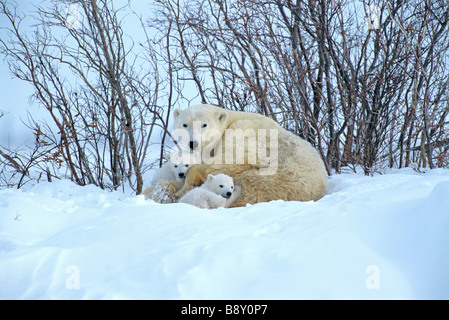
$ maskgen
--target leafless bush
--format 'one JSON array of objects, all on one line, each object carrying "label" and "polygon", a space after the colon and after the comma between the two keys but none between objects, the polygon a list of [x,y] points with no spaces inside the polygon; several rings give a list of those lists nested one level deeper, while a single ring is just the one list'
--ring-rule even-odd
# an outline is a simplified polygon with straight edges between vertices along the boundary
[{"label": "leafless bush", "polygon": [[[0,12],[8,22],[9,40],[0,39],[0,50],[7,58],[14,76],[31,84],[35,90],[34,99],[48,111],[51,121],[38,126],[37,147],[41,150],[43,144],[52,151],[45,158],[53,168],[66,170],[68,176],[79,185],[94,184],[103,188],[118,188],[127,180],[137,193],[141,193],[143,184],[142,171],[144,160],[154,127],[159,126],[166,130],[166,120],[164,113],[169,111],[170,107],[163,109],[160,104],[159,88],[161,81],[153,66],[157,63],[148,55],[145,61],[131,51],[135,44],[130,37],[126,36],[122,28],[122,11],[129,7],[115,8],[111,0],[92,1],[53,1],[50,7],[40,7],[34,20],[35,28],[32,33],[21,30],[20,24],[24,17],[19,14],[16,5],[1,3]],[[66,16],[66,8],[76,8],[76,15],[70,11]],[[153,64],[142,68],[144,62]]]},{"label": "leafless bush", "polygon": [[449,9],[445,1],[423,1],[391,2],[310,0],[306,1],[258,1],[236,1],[214,0],[190,1],[169,0],[157,1],[159,10],[157,24],[161,32],[170,30],[170,52],[177,57],[173,67],[195,86],[201,100],[237,110],[259,112],[275,119],[286,128],[303,137],[316,146],[325,160],[329,172],[347,165],[362,165],[367,175],[382,167],[404,167],[413,162],[423,167],[444,166],[449,141],[447,133],[448,121],[448,25]]}]

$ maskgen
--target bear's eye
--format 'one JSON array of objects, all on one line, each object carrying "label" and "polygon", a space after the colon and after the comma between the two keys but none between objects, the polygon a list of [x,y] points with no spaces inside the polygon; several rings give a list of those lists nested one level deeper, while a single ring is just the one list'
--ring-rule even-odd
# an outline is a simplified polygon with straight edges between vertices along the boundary
[{"label": "bear's eye", "polygon": [[186,164],[185,167],[188,167],[190,165]]},{"label": "bear's eye", "polygon": [[221,188],[225,187],[223,185],[219,185],[220,189]]},{"label": "bear's eye", "polygon": [[231,186],[231,189],[235,188],[233,187],[235,186]]},{"label": "bear's eye", "polygon": [[173,166],[176,168],[179,166],[175,165]]},{"label": "bear's eye", "polygon": [[189,126],[187,124],[183,124],[183,127],[187,128]]},{"label": "bear's eye", "polygon": [[205,122],[202,126],[203,128],[207,127],[207,124]]}]

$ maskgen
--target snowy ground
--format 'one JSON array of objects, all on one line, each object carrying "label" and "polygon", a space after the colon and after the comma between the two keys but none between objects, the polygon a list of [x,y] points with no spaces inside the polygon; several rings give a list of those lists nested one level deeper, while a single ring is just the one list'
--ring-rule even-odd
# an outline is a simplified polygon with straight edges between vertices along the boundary
[{"label": "snowy ground", "polygon": [[0,189],[0,299],[449,299],[449,170],[433,170],[421,175],[410,170],[400,170],[370,178],[356,174],[335,175],[330,178],[328,195],[317,202],[289,202],[277,201],[240,208],[205,210],[182,204],[163,205],[118,192],[110,193],[91,186],[79,187],[67,181],[39,184],[21,189]]}]

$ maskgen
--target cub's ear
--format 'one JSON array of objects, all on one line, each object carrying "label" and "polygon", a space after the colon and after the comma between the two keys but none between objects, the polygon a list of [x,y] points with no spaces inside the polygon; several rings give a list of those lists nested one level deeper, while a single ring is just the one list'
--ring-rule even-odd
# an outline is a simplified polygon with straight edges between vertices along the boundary
[{"label": "cub's ear", "polygon": [[228,119],[228,115],[226,111],[218,111],[217,113],[217,117],[220,122],[222,123],[226,123],[227,119]]},{"label": "cub's ear", "polygon": [[176,119],[179,115],[181,110],[178,108],[177,108],[173,110],[173,118]]},{"label": "cub's ear", "polygon": [[207,177],[206,181],[209,182],[213,180],[214,179],[214,175],[210,174],[207,176]]}]

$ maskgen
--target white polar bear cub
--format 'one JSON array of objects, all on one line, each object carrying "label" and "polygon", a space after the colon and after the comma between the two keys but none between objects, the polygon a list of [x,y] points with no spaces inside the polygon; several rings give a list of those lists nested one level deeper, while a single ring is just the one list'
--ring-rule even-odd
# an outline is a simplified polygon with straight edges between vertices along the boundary
[{"label": "white polar bear cub", "polygon": [[185,180],[186,174],[190,167],[189,163],[178,162],[180,163],[175,163],[169,160],[163,164],[161,168],[156,171],[152,180],[151,184],[153,187],[157,185],[159,181],[168,181],[172,183],[178,190],[183,187]]},{"label": "white polar bear cub", "polygon": [[241,193],[241,189],[239,185],[234,187],[233,179],[230,177],[224,174],[213,175],[209,174],[205,182],[199,187],[192,189],[179,199],[178,203],[187,203],[201,208],[212,209],[220,207],[228,207],[237,200]]}]

